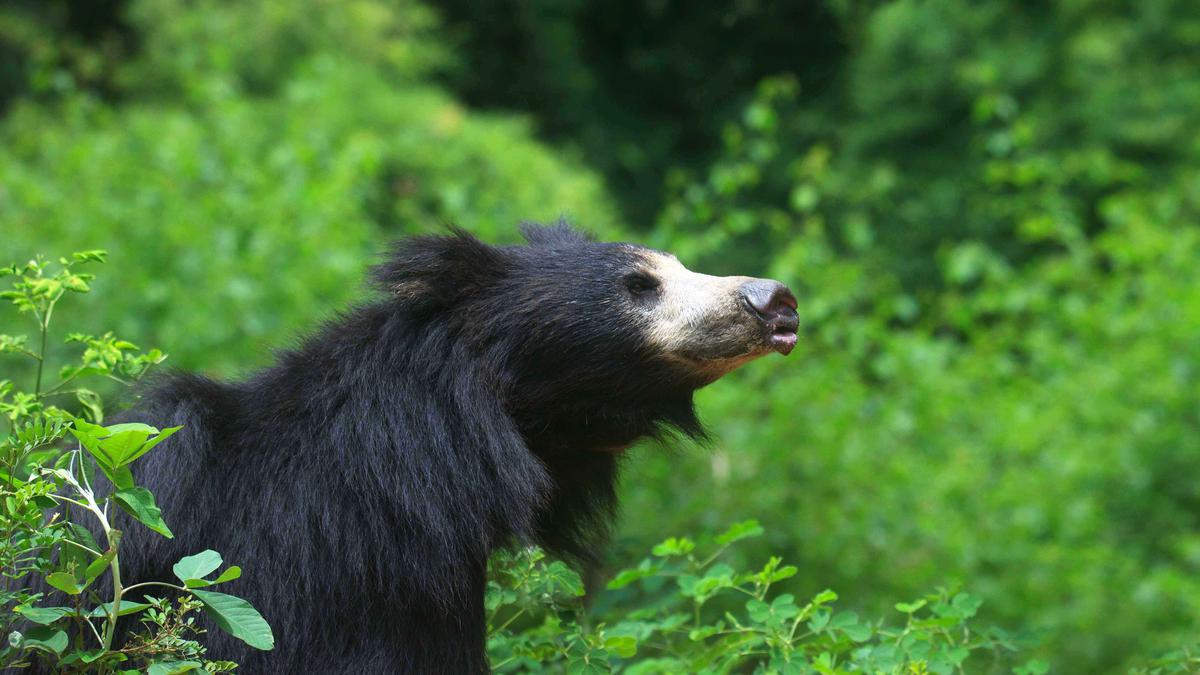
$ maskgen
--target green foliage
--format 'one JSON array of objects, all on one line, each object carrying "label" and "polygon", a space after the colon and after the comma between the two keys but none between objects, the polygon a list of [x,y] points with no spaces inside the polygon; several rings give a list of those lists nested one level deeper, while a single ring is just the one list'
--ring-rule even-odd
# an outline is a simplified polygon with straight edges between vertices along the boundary
[{"label": "green foliage", "polygon": [[[0,9],[0,257],[24,260],[43,250],[111,247],[112,273],[94,281],[79,269],[21,267],[30,305],[94,286],[93,310],[64,318],[74,341],[39,349],[39,336],[0,335],[0,352],[68,362],[60,389],[14,386],[35,377],[39,360],[16,361],[0,383],[0,415],[18,421],[3,450],[49,467],[65,434],[88,430],[49,402],[103,427],[102,395],[163,359],[105,331],[170,345],[177,365],[225,374],[262,363],[271,347],[356,297],[362,267],[388,238],[453,221],[493,241],[513,241],[516,221],[570,215],[605,238],[618,235],[617,208],[650,241],[704,272],[773,275],[797,289],[805,335],[788,361],[764,358],[701,393],[698,404],[716,439],[711,450],[669,454],[636,449],[625,478],[622,521],[611,557],[619,582],[583,613],[570,571],[520,552],[492,592],[493,654],[504,669],[605,660],[616,669],[666,670],[719,640],[657,630],[648,642],[612,629],[638,611],[661,623],[658,607],[692,608],[675,579],[705,545],[663,532],[705,532],[752,512],[768,533],[742,541],[691,577],[728,564],[732,580],[778,555],[796,567],[761,602],[837,587],[840,611],[894,619],[895,601],[961,582],[996,622],[1032,636],[1016,673],[1194,672],[1200,613],[1198,353],[1200,241],[1198,4],[1181,0],[1037,2],[910,0],[883,3],[435,2],[448,29],[424,5],[366,0],[306,3],[133,0],[123,4],[12,2]],[[23,550],[48,550],[87,531],[39,527],[51,488],[35,481],[11,488],[11,521]],[[733,617],[764,641],[767,625],[751,616],[743,593],[722,586],[702,604],[702,626]],[[204,610],[180,603],[145,608],[151,633]],[[83,542],[95,552],[59,582],[73,589],[108,548]],[[471,103],[531,112],[529,120],[462,107],[447,89]],[[54,630],[33,629],[29,649],[52,649],[62,641]],[[153,523],[151,504],[127,492],[122,504]],[[615,205],[583,163],[607,177]],[[534,129],[566,148],[558,151],[533,140]],[[869,645],[893,622],[874,619]],[[831,647],[838,668],[858,657]],[[788,648],[810,659],[809,638]]]},{"label": "green foliage", "polygon": [[[129,385],[166,357],[156,350],[140,354],[134,345],[107,334],[99,339],[72,333],[65,342],[84,345],[76,365],[63,366],[55,383],[44,382],[51,319],[67,292],[86,293],[93,276],[75,271],[78,265],[105,260],[103,251],[88,251],[52,263],[36,258],[28,263],[0,269],[0,276],[11,277],[11,291],[0,293],[19,313],[29,315],[38,332],[32,342],[25,336],[3,336],[4,352],[36,362],[32,391],[18,390],[11,380],[0,380],[0,408],[9,419],[10,433],[0,441],[0,527],[0,571],[6,582],[0,593],[0,632],[6,639],[0,650],[0,668],[21,668],[36,659],[53,666],[55,672],[136,673],[140,667],[151,673],[228,672],[237,664],[207,659],[193,615],[198,609],[209,615],[219,627],[260,650],[274,647],[271,629],[251,605],[231,595],[197,589],[237,579],[242,571],[234,565],[213,579],[206,578],[223,564],[220,555],[211,550],[182,559],[174,568],[183,586],[151,581],[123,587],[120,574],[120,544],[126,536],[146,536],[117,529],[109,517],[115,505],[161,536],[172,537],[151,492],[135,484],[129,466],[180,428],[162,429],[132,422],[104,426],[78,417],[56,403],[59,396],[73,396],[80,409],[98,422],[104,418],[99,396],[79,382],[102,377]],[[153,586],[170,588],[182,593],[174,602],[145,595],[144,602],[132,601],[133,591]],[[117,617],[136,615],[142,629],[117,638]],[[92,487],[99,468],[114,486],[106,495]],[[34,589],[37,578],[66,597],[62,600]],[[75,448],[64,449],[62,442],[73,435]],[[90,530],[79,518],[82,514],[95,522]],[[91,529],[103,533],[104,545],[99,545]],[[53,601],[68,602],[66,606],[46,605]]]},{"label": "green foliage", "polygon": [[487,598],[492,663],[497,672],[639,673],[825,673],[946,673],[981,672],[1000,663],[1015,644],[1003,630],[980,627],[976,616],[981,603],[975,596],[943,590],[895,607],[905,618],[899,623],[863,619],[855,612],[834,609],[837,594],[826,589],[801,605],[793,594],[775,592],[775,585],[794,576],[798,570],[771,556],[763,566],[742,571],[718,560],[734,542],[762,535],[763,529],[754,521],[736,525],[714,539],[701,556],[691,538],[666,539],[636,567],[619,572],[607,585],[611,592],[638,585],[633,605],[609,604],[603,614],[585,611],[580,600],[584,587],[579,577],[560,562],[547,562],[539,549],[526,549],[494,558]]},{"label": "green foliage", "polygon": [[[0,211],[4,216],[0,255],[22,258],[52,246],[112,245],[112,270],[94,308],[71,329],[98,334],[104,320],[119,334],[134,334],[169,345],[179,366],[229,372],[266,359],[265,345],[282,343],[291,333],[358,298],[363,267],[391,236],[432,231],[449,221],[495,239],[515,240],[515,225],[523,219],[551,220],[567,214],[603,233],[613,226],[611,210],[595,177],[532,141],[526,123],[518,119],[468,112],[433,85],[397,76],[398,62],[429,53],[397,26],[419,28],[431,20],[424,9],[369,2],[319,4],[313,13],[283,11],[287,3],[265,2],[189,4],[145,1],[131,6],[130,18],[157,27],[141,58],[127,66],[145,83],[169,81],[193,94],[155,87],[156,97],[113,108],[81,93],[43,104],[23,102],[0,125]],[[367,48],[385,38],[396,58]],[[343,45],[360,45],[374,56],[368,57]],[[238,43],[231,35],[267,36]],[[252,83],[272,78],[269,91]]]},{"label": "green foliage", "polygon": [[[981,238],[941,249],[939,290],[911,291],[891,271],[866,220],[856,238],[841,245],[827,227],[823,175],[832,160],[820,145],[790,161],[778,144],[779,127],[762,120],[784,119],[793,91],[785,82],[766,84],[741,125],[729,130],[730,148],[703,179],[682,182],[662,224],[659,241],[687,257],[726,266],[764,241],[774,252],[765,272],[797,287],[805,335],[789,362],[751,365],[699,397],[720,443],[709,456],[686,462],[659,456],[640,457],[623,502],[630,513],[667,515],[629,520],[626,536],[645,542],[664,527],[703,529],[721,517],[753,510],[780,536],[759,550],[795,559],[804,586],[833,585],[853,604],[876,611],[888,596],[906,596],[951,579],[965,580],[1002,621],[1035,630],[1043,637],[1037,655],[1057,668],[1084,672],[1123,666],[1191,642],[1200,624],[1200,587],[1196,575],[1197,492],[1191,478],[1200,468],[1195,413],[1200,315],[1200,231],[1191,225],[1200,215],[1200,174],[1181,171],[1171,180],[1113,190],[1095,206],[1096,232],[1090,233],[1059,211],[1027,205],[1039,218],[1019,227],[1019,244],[1040,250],[1036,259],[1018,265]],[[755,176],[777,175],[778,162],[795,162],[790,186],[771,199],[754,194]],[[1067,186],[1078,164],[1045,162],[1046,188]],[[1010,160],[996,160],[994,169],[1017,170]],[[1008,208],[1030,193],[995,202]]]}]

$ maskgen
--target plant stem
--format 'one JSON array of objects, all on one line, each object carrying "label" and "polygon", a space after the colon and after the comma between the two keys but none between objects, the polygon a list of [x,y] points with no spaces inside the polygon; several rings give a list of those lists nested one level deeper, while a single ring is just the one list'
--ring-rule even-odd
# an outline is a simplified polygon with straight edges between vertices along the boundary
[{"label": "plant stem", "polygon": [[34,394],[35,398],[40,398],[40,396],[45,358],[48,330],[49,310],[46,311],[45,318],[39,325],[40,333],[40,346],[39,353],[37,357],[38,362],[35,383],[35,390]]},{"label": "plant stem", "polygon": [[181,586],[164,582],[159,582],[149,581],[135,584],[123,589],[123,595],[127,595],[135,589],[146,586],[161,586],[166,587],[183,592],[187,592],[191,590],[184,586]]},{"label": "plant stem", "polygon": [[41,315],[39,324],[40,332],[40,346],[38,358],[38,366],[36,375],[34,396],[39,399],[42,384],[44,365],[46,357],[46,348],[50,322],[55,305],[62,296],[63,292],[61,290],[56,296],[48,300]]},{"label": "plant stem", "polygon": [[500,626],[493,631],[498,633],[498,632],[506,628],[514,621],[519,617],[525,613],[525,609],[521,609],[513,615]]}]

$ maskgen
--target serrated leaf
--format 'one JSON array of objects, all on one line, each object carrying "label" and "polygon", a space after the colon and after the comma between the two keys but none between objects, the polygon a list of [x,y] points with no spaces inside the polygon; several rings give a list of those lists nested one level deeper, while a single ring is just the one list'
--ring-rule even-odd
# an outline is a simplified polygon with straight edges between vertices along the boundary
[{"label": "serrated leaf", "polygon": [[246,601],[234,596],[211,591],[193,590],[193,595],[204,604],[204,609],[222,630],[242,640],[252,647],[262,650],[269,650],[274,648],[274,638],[270,627],[256,609]]}]

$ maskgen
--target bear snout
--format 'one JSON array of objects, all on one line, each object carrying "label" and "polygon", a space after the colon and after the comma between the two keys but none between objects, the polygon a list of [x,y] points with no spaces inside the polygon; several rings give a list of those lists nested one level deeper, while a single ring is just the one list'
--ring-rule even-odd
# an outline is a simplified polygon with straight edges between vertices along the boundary
[{"label": "bear snout", "polygon": [[754,279],[742,285],[738,290],[745,302],[747,309],[769,330],[768,343],[772,349],[787,356],[797,344],[798,317],[797,310],[798,303],[793,293],[783,284],[777,281],[765,279]]}]

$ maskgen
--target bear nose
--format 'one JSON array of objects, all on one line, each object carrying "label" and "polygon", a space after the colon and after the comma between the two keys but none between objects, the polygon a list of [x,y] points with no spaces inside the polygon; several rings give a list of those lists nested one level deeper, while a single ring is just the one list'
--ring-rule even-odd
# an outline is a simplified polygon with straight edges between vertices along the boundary
[{"label": "bear nose", "polygon": [[789,328],[794,331],[797,327],[798,322],[796,298],[788,288],[776,280],[756,279],[741,285],[740,291],[750,307],[762,320],[779,328]]}]

